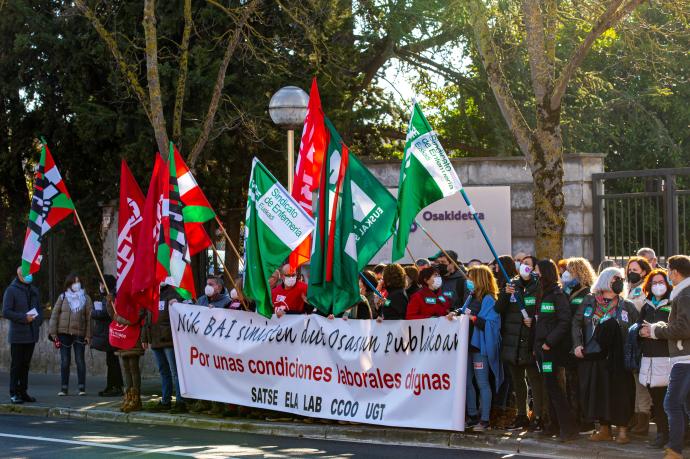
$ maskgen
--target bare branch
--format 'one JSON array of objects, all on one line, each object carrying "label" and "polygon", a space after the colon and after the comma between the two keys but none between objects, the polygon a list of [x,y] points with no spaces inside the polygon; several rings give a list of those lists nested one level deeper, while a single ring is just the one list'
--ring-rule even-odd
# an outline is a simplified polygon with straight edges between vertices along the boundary
[{"label": "bare branch", "polygon": [[145,46],[147,74],[152,123],[157,144],[160,152],[165,158],[169,149],[169,143],[165,119],[163,111],[160,82],[158,66],[158,52],[155,11],[155,0],[144,0],[144,6],[143,25],[145,37]]},{"label": "bare branch", "polygon": [[531,130],[512,94],[498,58],[495,45],[488,26],[488,18],[486,12],[486,8],[481,0],[473,0],[470,4],[471,21],[475,36],[476,46],[481,57],[493,93],[503,116],[516,139],[521,150],[531,165],[531,159],[529,150]]},{"label": "bare branch", "polygon": [[633,11],[637,7],[645,0],[630,0],[624,4],[624,0],[611,0],[606,10],[598,19],[590,31],[582,42],[574,52],[562,70],[556,82],[553,94],[551,98],[551,108],[555,109],[560,106],[562,98],[565,93],[568,84],[573,75],[582,63],[596,40],[608,29],[614,26]]},{"label": "bare branch", "polygon": [[[188,165],[193,168],[209,138],[220,100],[227,70],[230,61],[236,49],[239,44],[243,29],[261,2],[261,0],[255,0],[245,7],[234,32],[229,38],[223,59],[218,70],[217,76],[208,110],[202,126],[202,130],[192,150],[188,157]],[[215,4],[217,3],[210,0],[211,3],[224,9],[224,7]]]},{"label": "bare branch", "polygon": [[104,26],[97,17],[94,11],[87,6],[83,0],[75,0],[75,4],[80,11],[90,22],[113,56],[120,71],[129,85],[131,89],[136,95],[148,119],[153,122],[149,105],[149,101],[145,91],[141,85],[137,76],[134,70],[135,66],[130,65],[120,50],[114,37]]},{"label": "bare branch", "polygon": [[188,72],[189,52],[189,45],[192,28],[192,13],[191,0],[185,0],[183,13],[184,17],[184,23],[183,34],[180,49],[180,55],[179,70],[174,109],[173,116],[173,127],[172,131],[173,139],[176,143],[181,144],[182,138],[182,114],[184,102],[185,89]]}]

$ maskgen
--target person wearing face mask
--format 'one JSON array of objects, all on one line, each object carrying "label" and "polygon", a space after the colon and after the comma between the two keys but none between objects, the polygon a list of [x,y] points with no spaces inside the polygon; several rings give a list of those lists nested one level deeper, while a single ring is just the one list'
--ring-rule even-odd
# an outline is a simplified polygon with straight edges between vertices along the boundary
[{"label": "person wearing face mask", "polygon": [[207,278],[207,282],[204,291],[204,295],[198,298],[197,304],[203,306],[207,306],[211,308],[226,308],[230,305],[231,299],[220,278],[215,276],[211,276]]},{"label": "person wearing face mask", "polygon": [[434,262],[443,280],[442,291],[449,303],[451,308],[456,309],[462,306],[468,294],[465,288],[465,283],[466,277],[461,264],[458,260],[458,256],[456,252],[452,250],[446,250],[445,253],[441,251],[429,259]]},{"label": "person wearing face mask", "polygon": [[91,299],[85,292],[81,285],[80,278],[73,273],[67,276],[64,284],[65,290],[59,297],[53,309],[49,324],[49,338],[59,346],[61,361],[61,389],[58,395],[63,396],[68,395],[68,390],[72,351],[73,351],[77,368],[78,382],[78,390],[80,396],[86,395],[85,388],[86,373],[85,354],[85,347],[91,339],[91,312],[93,307]]},{"label": "person wearing face mask", "polygon": [[242,289],[243,281],[243,277],[239,277],[234,279],[234,283],[235,287],[232,288],[229,295],[231,299],[231,301],[229,305],[229,309],[240,310],[244,310],[245,307],[243,303],[244,302],[249,310],[253,310],[253,303],[245,297]]},{"label": "person wearing face mask", "polygon": [[282,283],[273,288],[271,294],[275,312],[278,318],[285,314],[306,314],[305,307],[307,303],[306,297],[307,287],[306,283],[298,280],[298,275],[297,271],[293,270],[289,263],[285,263],[281,268],[282,278]]},{"label": "person wearing face mask", "polygon": [[409,299],[405,319],[410,320],[444,316],[448,314],[449,307],[447,299],[440,290],[442,285],[442,279],[437,269],[430,266],[422,269],[419,275],[419,281],[422,286],[420,290],[413,294]]},{"label": "person wearing face mask", "polygon": [[[669,355],[668,343],[646,337],[641,341],[642,356],[638,382],[647,389],[652,400],[657,433],[655,440],[650,442],[649,447],[662,449],[669,440],[668,426],[668,419],[663,407],[671,370]],[[647,295],[645,303],[642,308],[637,322],[640,327],[645,323],[668,322],[671,309],[669,298],[673,289],[668,283],[666,269],[655,269],[650,272],[643,285],[643,290]]]},{"label": "person wearing face mask", "polygon": [[[449,318],[458,314],[467,314],[470,318],[470,339],[466,391],[468,421],[465,425],[475,431],[483,431],[490,428],[490,417],[493,394],[490,382],[490,373],[493,374],[496,388],[500,388],[503,381],[503,367],[500,361],[501,335],[500,336],[501,320],[500,316],[495,310],[495,304],[498,292],[498,286],[490,269],[486,266],[469,268],[466,285],[467,290],[472,292],[468,297],[463,306],[449,314]],[[480,410],[477,409],[477,396],[474,384],[475,380],[479,389],[480,397]],[[472,369],[468,368],[471,362]]]},{"label": "person wearing face mask", "polygon": [[669,425],[669,439],[666,447],[664,459],[682,459],[682,453],[687,425],[686,414],[688,400],[690,393],[690,257],[683,255],[675,255],[668,258],[667,263],[668,272],[667,277],[669,285],[673,285],[673,290],[669,296],[671,307],[668,322],[660,321],[653,323],[645,321],[639,335],[666,343],[668,347],[671,367],[667,392],[664,401],[664,409],[668,417]]},{"label": "person wearing face mask", "polygon": [[111,296],[107,296],[105,287],[100,279],[97,280],[99,287],[99,297],[93,301],[93,309],[91,313],[92,326],[91,324],[92,336],[90,344],[90,348],[100,351],[105,352],[106,356],[107,377],[106,378],[106,388],[98,393],[99,396],[108,397],[118,397],[123,395],[122,389],[124,385],[120,363],[118,358],[115,354],[116,348],[110,345],[109,338],[109,326],[115,316],[114,307],[114,298],[116,287],[116,280],[114,276],[105,274],[104,279]]},{"label": "person wearing face mask", "polygon": [[578,439],[578,426],[564,390],[560,383],[568,357],[570,346],[570,325],[572,316],[568,299],[562,291],[559,281],[558,268],[552,259],[545,259],[538,262],[534,271],[538,278],[541,286],[541,293],[537,299],[536,310],[536,320],[534,326],[534,341],[533,348],[549,400],[550,425],[546,431],[546,435],[559,435],[562,442]]},{"label": "person wearing face mask", "polygon": [[20,266],[16,271],[16,277],[6,289],[3,296],[3,303],[2,316],[9,321],[10,365],[10,382],[9,386],[10,402],[14,404],[21,404],[25,402],[34,402],[37,400],[28,394],[28,379],[30,364],[36,343],[40,335],[40,327],[43,321],[43,311],[40,301],[38,289],[32,285],[33,277],[30,273],[24,277]]},{"label": "person wearing face mask", "polygon": [[[643,290],[643,284],[646,277],[652,269],[646,259],[642,257],[631,257],[628,261],[625,269],[628,285],[628,291],[626,297],[628,301],[632,302],[639,313],[645,302],[647,296]],[[648,391],[639,381],[639,374],[635,373],[635,382],[636,386],[635,407],[633,418],[629,427],[631,434],[643,436],[647,436],[649,431],[649,423],[652,405],[652,401]]]},{"label": "person wearing face mask", "polygon": [[[502,338],[501,359],[507,366],[508,373],[512,380],[512,384],[516,399],[517,411],[517,416],[507,428],[509,430],[528,430],[538,432],[543,430],[544,411],[546,402],[542,379],[536,366],[532,349],[533,337],[533,325],[535,314],[536,299],[540,292],[540,286],[529,265],[520,264],[520,269],[524,277],[516,272],[514,267],[511,271],[514,276],[509,283],[504,282],[499,293],[495,308],[502,318],[501,331]],[[531,422],[527,415],[529,388],[532,394],[532,410],[534,414]],[[500,257],[508,272],[508,267]]]},{"label": "person wearing face mask", "polygon": [[635,384],[633,374],[625,368],[623,347],[627,338],[628,328],[638,320],[638,312],[634,305],[621,297],[624,287],[624,272],[619,268],[611,267],[603,270],[594,283],[589,294],[579,306],[572,322],[571,334],[573,343],[573,352],[578,361],[578,373],[580,384],[580,392],[584,414],[588,421],[599,421],[599,429],[588,438],[592,441],[613,441],[612,425],[618,426],[617,443],[624,444],[629,442],[628,431],[628,424],[632,418],[635,399]]},{"label": "person wearing face mask", "polygon": [[406,292],[407,296],[411,299],[412,295],[419,291],[421,287],[419,281],[419,277],[420,269],[413,265],[409,265],[404,267],[406,275]]}]

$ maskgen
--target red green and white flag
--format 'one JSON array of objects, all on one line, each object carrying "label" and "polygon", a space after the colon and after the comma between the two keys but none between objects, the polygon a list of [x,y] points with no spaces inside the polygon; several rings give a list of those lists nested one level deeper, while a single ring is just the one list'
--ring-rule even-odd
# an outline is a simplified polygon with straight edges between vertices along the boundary
[{"label": "red green and white flag", "polygon": [[59,171],[47,146],[43,142],[40,162],[35,173],[33,193],[22,255],[22,275],[26,276],[39,271],[42,258],[41,251],[41,244],[46,234],[59,222],[74,213],[74,205]]},{"label": "red green and white flag", "polygon": [[394,233],[392,260],[396,261],[404,256],[409,237],[411,226],[417,215],[424,207],[461,191],[462,185],[453,166],[439,142],[437,133],[433,129],[425,117],[420,107],[415,103],[413,108],[408,130],[400,174],[397,201],[397,218],[393,225]]}]

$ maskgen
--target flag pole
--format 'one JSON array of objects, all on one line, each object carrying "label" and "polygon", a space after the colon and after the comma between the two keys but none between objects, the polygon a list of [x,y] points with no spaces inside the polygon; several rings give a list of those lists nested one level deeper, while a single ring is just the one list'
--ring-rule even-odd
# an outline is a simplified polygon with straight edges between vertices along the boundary
[{"label": "flag pole", "polygon": [[361,271],[359,274],[360,276],[371,289],[376,293],[378,297],[384,300],[386,300],[386,299],[381,293],[366,277]]},{"label": "flag pole", "polygon": [[230,244],[232,248],[234,253],[237,257],[239,261],[242,265],[243,270],[244,268],[244,264],[243,260],[238,251],[234,243],[229,236],[226,231],[216,212],[214,210],[216,224],[217,223],[218,224],[221,231],[225,238]]},{"label": "flag pole", "polygon": [[[211,241],[211,247],[214,253],[219,260],[223,268],[224,272],[230,281],[234,289],[240,292],[225,264],[222,258],[216,248],[214,243]],[[243,295],[243,297],[240,301],[247,312],[249,309],[247,305]]]},{"label": "flag pole", "polygon": [[75,206],[74,213],[79,226],[83,235],[92,257],[97,269],[100,278],[103,284],[107,295],[109,296],[110,294],[108,287],[104,279],[104,276],[101,269],[99,262],[98,262],[92,247],[86,233]]},{"label": "flag pole", "polygon": [[425,234],[437,247],[443,254],[447,259],[451,261],[457,270],[461,270],[461,269],[457,262],[451,257],[448,254],[438,243],[428,231],[416,220],[415,219],[415,224],[420,227]]},{"label": "flag pole", "polygon": [[413,255],[411,251],[407,245],[406,248],[406,249],[412,261],[412,264],[416,264],[416,259]]}]

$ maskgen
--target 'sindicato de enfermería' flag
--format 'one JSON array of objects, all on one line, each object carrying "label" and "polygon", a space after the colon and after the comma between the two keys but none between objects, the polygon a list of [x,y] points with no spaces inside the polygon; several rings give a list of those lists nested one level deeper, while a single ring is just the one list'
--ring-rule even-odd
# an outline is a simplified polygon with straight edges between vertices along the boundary
[{"label": "'sindicato de enfermer\u00eda' flag", "polygon": [[42,142],[42,150],[38,168],[35,173],[33,193],[22,255],[22,277],[39,271],[42,258],[41,251],[41,245],[44,237],[56,224],[74,212],[74,205],[58,169],[46,144]]},{"label": "'sindicato de enfermer\u00eda' flag", "polygon": [[245,224],[245,262],[244,295],[256,302],[257,312],[266,317],[272,317],[273,308],[269,283],[269,277],[288,257],[293,250],[314,230],[314,221],[258,159],[254,158],[249,182]]},{"label": "'sindicato de enfermer\u00eda' flag", "polygon": [[358,273],[369,262],[391,235],[392,222],[395,216],[395,199],[349,150],[331,123],[326,118],[326,124],[329,135],[328,149],[323,164],[316,210],[316,225],[308,291],[308,301],[324,313],[340,314],[359,301]]},{"label": "'sindicato de enfermer\u00eda' flag", "polygon": [[419,212],[425,207],[448,196],[458,193],[462,189],[462,185],[453,166],[439,142],[438,137],[425,117],[420,107],[415,103],[413,108],[408,130],[400,174],[397,200],[397,218],[393,223],[394,237],[392,255],[392,260],[396,261],[403,257],[408,241],[411,226]]}]

